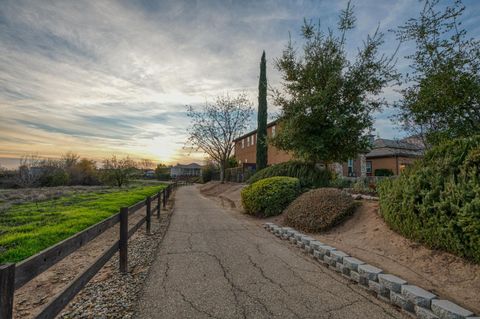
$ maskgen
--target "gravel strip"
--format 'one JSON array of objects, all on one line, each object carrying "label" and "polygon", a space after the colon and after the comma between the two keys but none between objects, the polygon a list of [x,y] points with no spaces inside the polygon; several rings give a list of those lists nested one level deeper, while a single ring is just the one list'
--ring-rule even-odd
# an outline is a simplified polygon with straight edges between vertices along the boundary
[{"label": "gravel strip", "polygon": [[152,214],[152,235],[147,236],[145,230],[145,226],[138,230],[129,240],[128,253],[129,272],[125,276],[120,273],[118,267],[118,253],[113,256],[110,260],[69,304],[57,318],[67,319],[74,318],[93,318],[97,319],[110,318],[132,318],[134,314],[135,308],[140,291],[141,292],[151,264],[155,260],[156,249],[163,238],[169,225],[171,216],[173,212],[172,204],[167,211],[162,211],[160,221],[156,217],[156,213]]}]

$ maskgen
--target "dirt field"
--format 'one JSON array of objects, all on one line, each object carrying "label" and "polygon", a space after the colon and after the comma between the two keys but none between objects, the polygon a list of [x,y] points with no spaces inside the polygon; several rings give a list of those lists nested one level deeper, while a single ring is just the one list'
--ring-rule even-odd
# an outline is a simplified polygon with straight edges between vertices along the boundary
[{"label": "dirt field", "polygon": [[[473,264],[451,254],[440,251],[432,250],[411,241],[390,230],[378,213],[378,203],[371,201],[363,201],[362,206],[344,223],[325,233],[311,235],[321,241],[334,246],[364,261],[381,268],[385,271],[403,278],[411,284],[415,284],[431,291],[443,298],[449,299],[477,313],[480,313],[480,265]],[[242,213],[240,191],[244,185],[231,183],[221,184],[213,182],[200,187],[202,195],[214,198],[235,209],[236,213]],[[259,224],[269,221],[281,225],[283,218],[279,216],[267,219],[257,219],[247,216],[253,221]]]}]

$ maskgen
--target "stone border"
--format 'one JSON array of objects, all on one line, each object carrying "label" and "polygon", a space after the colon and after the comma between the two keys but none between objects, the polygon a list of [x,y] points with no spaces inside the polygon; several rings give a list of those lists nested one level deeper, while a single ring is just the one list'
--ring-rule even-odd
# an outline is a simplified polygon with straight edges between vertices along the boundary
[{"label": "stone border", "polygon": [[464,318],[473,319],[480,319],[472,312],[450,301],[440,299],[434,294],[414,285],[410,285],[404,280],[394,275],[385,273],[382,269],[372,266],[333,247],[325,244],[289,227],[281,227],[271,223],[265,223],[264,228],[284,240],[288,240],[324,265],[332,269],[347,278],[357,283],[362,287],[372,292],[380,299],[388,303],[401,308],[404,312],[413,317],[423,319],[460,319]]}]

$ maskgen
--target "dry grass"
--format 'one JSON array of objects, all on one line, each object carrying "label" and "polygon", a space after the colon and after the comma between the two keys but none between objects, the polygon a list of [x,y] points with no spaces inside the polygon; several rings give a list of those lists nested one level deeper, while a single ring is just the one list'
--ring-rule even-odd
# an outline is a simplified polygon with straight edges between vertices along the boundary
[{"label": "dry grass", "polygon": [[293,201],[285,210],[284,223],[299,230],[310,232],[318,232],[326,230],[336,225],[341,222],[347,217],[352,214],[357,206],[356,202],[346,193],[334,188],[320,188],[306,192]]}]

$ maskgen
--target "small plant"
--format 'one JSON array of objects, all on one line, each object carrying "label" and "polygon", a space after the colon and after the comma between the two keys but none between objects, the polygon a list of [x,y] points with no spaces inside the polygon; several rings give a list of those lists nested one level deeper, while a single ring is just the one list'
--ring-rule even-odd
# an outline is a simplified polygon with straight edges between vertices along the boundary
[{"label": "small plant", "polygon": [[259,217],[265,217],[274,216],[280,214],[288,205],[292,201],[300,194],[301,190],[299,180],[296,178],[281,176],[276,176],[260,180],[244,188],[241,193],[242,203],[247,214],[253,215]]},{"label": "small plant", "polygon": [[329,183],[332,178],[332,173],[325,169],[321,169],[312,164],[300,161],[291,161],[273,165],[259,171],[249,178],[248,183],[250,184],[265,178],[276,176],[289,176],[298,178],[302,187],[324,187],[329,185]]},{"label": "small plant", "polygon": [[307,192],[301,195],[288,206],[285,212],[284,223],[296,229],[309,232],[317,232],[326,230],[342,222],[345,218],[353,213],[357,205],[350,195],[342,191],[335,188],[319,188]]}]

